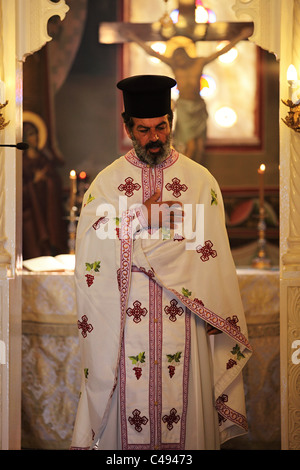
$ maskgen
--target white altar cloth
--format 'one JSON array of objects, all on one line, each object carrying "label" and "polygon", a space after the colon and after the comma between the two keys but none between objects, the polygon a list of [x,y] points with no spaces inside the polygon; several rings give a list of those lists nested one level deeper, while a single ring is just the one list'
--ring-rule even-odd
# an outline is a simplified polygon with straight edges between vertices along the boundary
[{"label": "white altar cloth", "polygon": [[[23,353],[22,376],[22,447],[29,449],[68,449],[70,444],[79,395],[80,383],[80,362],[73,272],[32,273],[24,270],[22,278],[23,306],[22,314],[23,336],[22,345]],[[237,272],[249,333],[250,341],[254,349],[254,354],[245,368],[244,377],[249,432],[247,436],[229,441],[229,447],[248,449],[275,449],[280,447],[280,417],[279,338],[279,270],[259,270],[238,268]]]}]

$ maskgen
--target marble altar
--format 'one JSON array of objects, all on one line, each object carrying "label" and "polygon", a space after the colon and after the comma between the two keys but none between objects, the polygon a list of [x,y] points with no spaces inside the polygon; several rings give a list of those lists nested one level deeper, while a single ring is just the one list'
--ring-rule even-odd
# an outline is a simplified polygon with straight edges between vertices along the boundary
[{"label": "marble altar", "polygon": [[[79,395],[80,381],[80,364],[73,271],[32,273],[24,270],[22,278],[23,305],[22,316],[23,335],[22,340],[22,449],[47,449],[60,450],[69,448]],[[280,382],[279,357],[279,271],[275,269],[266,271],[238,268],[237,273],[248,325],[250,341],[254,349],[254,354],[245,369],[244,376],[247,412],[249,424],[248,436],[234,439],[225,444],[224,449],[280,449]]]}]

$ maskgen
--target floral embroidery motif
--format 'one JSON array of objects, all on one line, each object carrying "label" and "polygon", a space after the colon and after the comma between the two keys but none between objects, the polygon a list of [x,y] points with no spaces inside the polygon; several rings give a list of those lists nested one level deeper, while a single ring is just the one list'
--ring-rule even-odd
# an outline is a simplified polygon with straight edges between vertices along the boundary
[{"label": "floral embroidery motif", "polygon": [[129,358],[135,366],[133,369],[134,372],[137,379],[138,381],[142,375],[142,366],[145,362],[145,352],[141,352],[136,356],[129,356]]},{"label": "floral embroidery motif", "polygon": [[133,417],[129,416],[128,419],[129,423],[132,425],[134,425],[135,429],[137,432],[141,432],[142,430],[142,425],[146,425],[148,421],[148,418],[144,417],[146,416],[141,417],[141,411],[140,411],[136,409],[132,412]]},{"label": "floral embroidery motif", "polygon": [[208,241],[205,241],[204,245],[198,245],[196,248],[197,253],[201,253],[202,254],[200,258],[203,262],[208,261],[210,256],[214,259],[217,255],[217,251],[212,249],[213,245],[213,244],[210,240],[206,240]]},{"label": "floral embroidery motif", "polygon": [[138,190],[142,187],[137,183],[133,183],[133,178],[129,177],[128,176],[125,180],[125,184],[120,184],[118,188],[121,191],[125,191],[125,195],[128,197],[134,196],[133,195],[135,190]]},{"label": "floral embroidery motif", "polygon": [[93,326],[92,325],[88,323],[88,317],[85,315],[84,314],[81,318],[81,322],[80,320],[77,321],[78,329],[81,329],[82,336],[85,338],[87,337],[87,333],[89,333],[93,330]]},{"label": "floral embroidery motif", "polygon": [[224,394],[220,396],[219,396],[217,400],[216,401],[216,407],[218,414],[219,422],[219,426],[221,426],[223,422],[225,422],[227,419],[239,426],[243,428],[244,428],[247,432],[248,428],[247,420],[245,416],[239,413],[228,406],[228,395]]},{"label": "floral embroidery motif", "polygon": [[120,239],[120,229],[121,219],[120,217],[116,217],[115,220],[116,228],[115,228],[118,239]]},{"label": "floral embroidery motif", "polygon": [[239,360],[243,358],[245,358],[244,354],[241,352],[240,347],[237,343],[231,352],[234,356],[235,354],[238,361]]},{"label": "floral embroidery motif", "polygon": [[133,308],[128,308],[126,311],[126,312],[129,317],[133,316],[133,320],[135,323],[139,323],[141,320],[141,316],[143,316],[145,317],[147,313],[147,309],[145,308],[141,308],[141,302],[137,301],[133,302]]},{"label": "floral embroidery motif", "polygon": [[86,277],[86,281],[89,288],[93,283],[94,281],[94,275],[88,274],[86,274],[85,277]]},{"label": "floral embroidery motif", "polygon": [[235,315],[231,318],[232,317],[227,317],[226,320],[231,324],[239,331],[241,331],[241,329],[237,324],[239,320],[237,316]]},{"label": "floral embroidery motif", "polygon": [[99,272],[101,262],[100,261],[96,261],[92,263],[85,262],[87,263],[85,263],[86,267],[86,270],[89,271]]},{"label": "floral embroidery motif", "polygon": [[174,299],[173,298],[170,302],[170,306],[165,306],[164,310],[167,315],[170,315],[169,320],[173,322],[175,322],[177,318],[176,319],[176,315],[182,316],[183,311],[182,307],[177,307],[178,301]]},{"label": "floral embroidery motif", "polygon": [[174,376],[175,372],[175,367],[179,365],[180,363],[181,356],[182,352],[179,352],[179,351],[172,355],[168,354],[167,353],[168,362],[170,365],[168,366],[170,379],[171,378]]},{"label": "floral embroidery motif", "polygon": [[237,363],[236,361],[242,360],[240,359],[245,358],[244,354],[240,351],[240,347],[237,343],[233,349],[232,348],[231,354],[232,354],[237,357],[234,360],[233,358],[229,359],[229,360],[226,365],[226,368],[229,369],[238,364]]},{"label": "floral embroidery motif", "polygon": [[147,271],[146,270],[144,267],[139,267],[139,271],[143,272],[145,274],[150,278],[151,278],[151,279],[155,277],[155,274],[153,268],[152,268]]},{"label": "floral embroidery motif", "polygon": [[105,217],[100,217],[92,226],[94,229],[95,230],[99,229],[100,225],[103,224],[107,223],[109,219]]},{"label": "floral embroidery motif", "polygon": [[231,368],[235,365],[237,365],[237,362],[233,359],[232,358],[230,359],[229,360],[226,365],[227,370]]},{"label": "floral embroidery motif", "polygon": [[190,297],[192,293],[192,292],[187,289],[188,288],[182,288],[182,294],[186,297]]},{"label": "floral embroidery motif", "polygon": [[211,205],[218,205],[217,194],[214,190],[215,189],[211,189]]},{"label": "floral embroidery motif", "polygon": [[183,236],[176,233],[175,232],[173,239],[175,241],[183,241],[185,238]]},{"label": "floral embroidery motif", "polygon": [[167,227],[163,226],[161,229],[162,235],[162,239],[164,240],[168,240],[172,237],[170,237],[171,231],[169,227]]},{"label": "floral embroidery motif", "polygon": [[[86,267],[86,271],[90,272],[94,271],[94,273],[99,272],[101,263],[100,261],[96,261],[92,263],[85,263]],[[94,281],[94,275],[90,273],[89,273],[85,275],[87,284],[89,288],[93,283]]]},{"label": "floral embroidery motif", "polygon": [[162,421],[165,423],[167,423],[167,428],[170,432],[173,428],[173,423],[177,424],[179,421],[181,416],[177,415],[177,410],[174,408],[170,410],[170,415],[165,415],[162,417]]},{"label": "floral embroidery motif", "polygon": [[185,184],[180,184],[180,180],[176,177],[175,176],[172,180],[172,185],[171,183],[167,183],[165,186],[165,188],[169,191],[173,191],[173,196],[177,198],[181,196],[181,191],[185,192],[188,188]]},{"label": "floral embroidery motif", "polygon": [[195,301],[198,305],[203,307],[204,305],[203,301],[197,298],[194,298],[194,303]]},{"label": "floral embroidery motif", "polygon": [[95,199],[95,197],[93,197],[90,193],[88,197],[88,198],[85,204],[84,203],[84,207]]},{"label": "floral embroidery motif", "polygon": [[[217,408],[217,409],[221,407],[225,404],[224,403],[228,402],[228,395],[224,394],[220,396],[219,396],[216,402]],[[227,421],[227,420],[224,416],[219,413],[218,414],[218,419],[219,425],[220,427],[222,423]]]}]

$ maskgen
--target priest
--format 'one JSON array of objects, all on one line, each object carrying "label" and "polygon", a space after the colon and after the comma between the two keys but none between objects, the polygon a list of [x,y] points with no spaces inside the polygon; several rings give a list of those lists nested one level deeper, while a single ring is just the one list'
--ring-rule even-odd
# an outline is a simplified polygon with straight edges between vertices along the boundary
[{"label": "priest", "polygon": [[82,358],[82,385],[71,449],[126,450],[166,449],[171,450],[216,450],[227,440],[247,432],[247,422],[242,377],[242,370],[252,353],[247,334],[247,329],[225,225],[222,196],[216,179],[202,166],[176,151],[172,146],[171,89],[177,82],[166,76],[144,75],[126,78],[117,84],[123,95],[124,107],[123,118],[126,131],[133,144],[132,149],[99,173],[86,193],[77,231],[75,282],[77,295],[78,325]]}]

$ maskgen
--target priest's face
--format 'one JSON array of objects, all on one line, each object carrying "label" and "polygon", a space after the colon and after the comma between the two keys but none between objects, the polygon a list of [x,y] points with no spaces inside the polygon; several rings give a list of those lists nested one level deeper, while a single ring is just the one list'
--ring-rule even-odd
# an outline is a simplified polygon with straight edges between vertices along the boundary
[{"label": "priest's face", "polygon": [[166,159],[170,155],[171,137],[171,130],[168,115],[156,118],[133,118],[133,126],[130,130],[126,127],[127,134],[131,139],[138,158],[142,161],[151,165],[157,165]]}]

